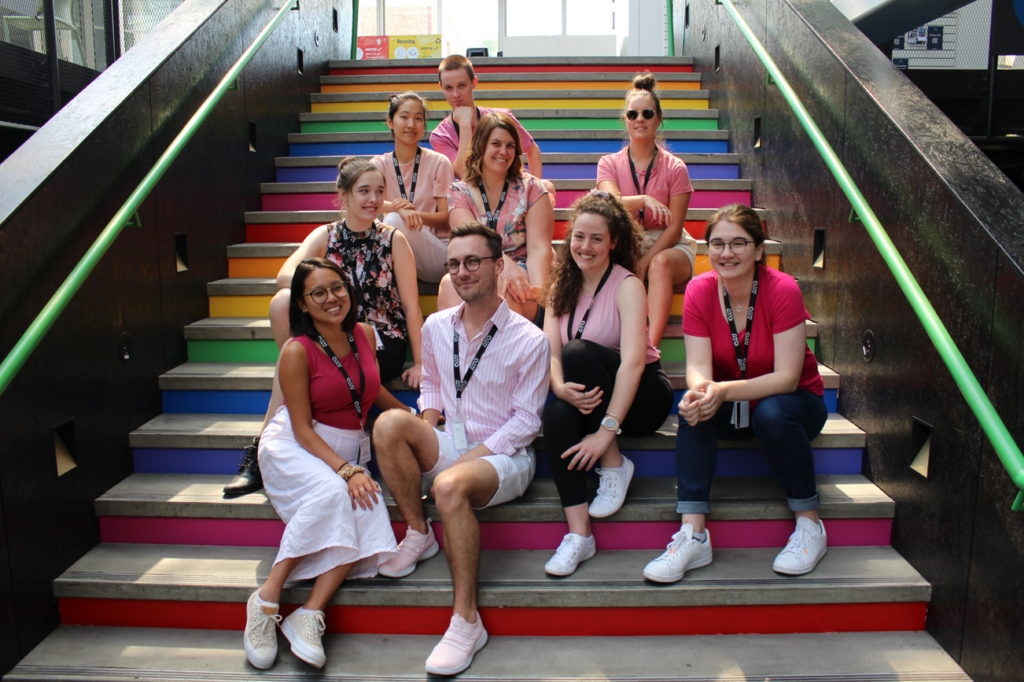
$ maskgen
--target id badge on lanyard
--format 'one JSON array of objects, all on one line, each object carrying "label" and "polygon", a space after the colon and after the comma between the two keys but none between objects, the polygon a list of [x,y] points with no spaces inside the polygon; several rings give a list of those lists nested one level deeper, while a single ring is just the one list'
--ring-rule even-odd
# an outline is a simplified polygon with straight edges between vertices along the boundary
[{"label": "id badge on lanyard", "polygon": [[447,418],[447,424],[450,429],[450,433],[456,449],[460,455],[469,450],[469,445],[466,427],[466,423],[456,409],[456,413]]},{"label": "id badge on lanyard", "polygon": [[730,422],[737,430],[750,427],[750,404],[748,400],[736,401],[733,404],[733,410]]},{"label": "id badge on lanyard", "polygon": [[[740,343],[728,293],[723,286],[723,295],[726,317],[729,324],[738,364],[741,379],[745,379],[747,370],[748,352],[753,325],[754,313],[759,286],[759,271],[755,268],[750,299],[748,306],[746,331],[742,348]],[[739,429],[750,428],[750,404],[748,400],[734,402],[730,423],[734,428]]]},{"label": "id badge on lanyard", "polygon": [[359,440],[359,451],[358,464],[363,467],[369,463],[371,456],[371,441],[370,436],[361,425]]}]

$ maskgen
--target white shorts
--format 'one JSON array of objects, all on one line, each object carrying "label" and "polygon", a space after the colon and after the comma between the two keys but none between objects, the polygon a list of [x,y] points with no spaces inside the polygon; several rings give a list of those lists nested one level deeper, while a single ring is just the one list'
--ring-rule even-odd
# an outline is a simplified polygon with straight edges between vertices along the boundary
[{"label": "white shorts", "polygon": [[[683,241],[677,243],[671,247],[683,251],[687,257],[691,265],[691,274],[695,267],[695,258],[696,254],[695,247],[695,242],[685,233],[682,237]],[[647,229],[642,240],[643,250],[646,254],[654,244],[660,236],[663,230],[659,229]]]},{"label": "white shorts", "polygon": [[[504,503],[523,496],[534,476],[536,468],[535,452],[531,446],[518,449],[513,455],[498,454],[480,457],[479,460],[487,462],[493,466],[498,476],[499,482],[498,489],[486,505],[476,509],[482,509]],[[434,468],[423,474],[424,478],[432,482],[438,474],[451,467],[461,456],[450,437],[444,431],[434,428],[439,448],[439,459]],[[479,444],[470,444],[474,447]]]}]

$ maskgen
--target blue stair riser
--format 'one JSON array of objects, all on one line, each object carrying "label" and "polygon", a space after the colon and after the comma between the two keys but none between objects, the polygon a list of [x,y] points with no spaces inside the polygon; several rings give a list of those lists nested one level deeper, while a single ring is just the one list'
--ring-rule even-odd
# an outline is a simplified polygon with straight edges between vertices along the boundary
[{"label": "blue stair riser", "polygon": [[[374,155],[394,151],[394,142],[352,142],[350,143],[309,143],[289,145],[289,156],[296,157],[344,155]],[[597,153],[608,154],[620,151],[624,145],[624,140],[543,140],[538,143],[544,153]],[[664,143],[670,153],[725,153],[729,152],[727,140],[669,140]]]},{"label": "blue stair riser", "polygon": [[[192,474],[236,474],[240,450],[134,448],[133,453],[135,473]],[[773,474],[760,449],[724,450],[718,452],[716,476],[765,476]],[[813,450],[816,474],[859,474],[862,470],[862,449],[818,448]],[[676,476],[675,452],[669,451],[648,451],[625,451],[636,466],[635,475],[641,477]],[[551,477],[545,453],[537,452],[537,477]]]},{"label": "blue stair riser", "polygon": [[[337,175],[337,169],[331,165],[321,167],[291,168],[277,168],[277,182],[335,182]],[[597,180],[597,164],[561,164],[545,163],[543,169],[545,179],[554,180],[562,179],[569,180]],[[739,167],[734,164],[688,164],[690,179],[739,179]]]},{"label": "blue stair riser", "polygon": [[[209,414],[264,414],[269,406],[270,391],[163,391],[163,413]],[[837,389],[826,389],[824,397],[829,413],[837,412]],[[418,393],[407,391],[393,393],[404,405],[415,406]],[[682,397],[682,391],[676,391],[674,404],[671,414],[678,414],[677,404]]]}]

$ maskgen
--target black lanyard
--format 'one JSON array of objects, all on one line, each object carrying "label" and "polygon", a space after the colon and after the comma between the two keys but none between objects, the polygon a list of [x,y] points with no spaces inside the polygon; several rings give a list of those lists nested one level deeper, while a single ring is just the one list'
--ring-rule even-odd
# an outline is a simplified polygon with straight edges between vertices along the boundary
[{"label": "black lanyard", "polygon": [[397,156],[397,152],[393,153],[393,161],[398,185],[402,199],[413,202],[418,176],[418,172],[421,159],[421,149],[417,147],[412,177],[408,197],[406,194],[404,183]]},{"label": "black lanyard", "polygon": [[470,364],[464,379],[462,378],[460,367],[459,333],[457,329],[453,329],[453,361],[456,395],[456,404],[458,405],[461,399],[463,393],[482,357],[497,331],[497,324],[492,324],[491,330],[483,340],[481,346]]},{"label": "black lanyard", "polygon": [[497,228],[500,212],[505,202],[509,185],[509,181],[507,178],[501,193],[496,211],[492,213],[482,179],[478,179],[478,186],[486,214],[488,226],[493,230],[497,232]]},{"label": "black lanyard", "polygon": [[570,340],[581,339],[590,313],[593,305],[597,297],[610,275],[615,264],[609,263],[608,267],[601,279],[583,316],[575,337],[571,337],[573,324],[576,311],[576,305],[573,309],[570,314],[567,327],[567,335],[570,335]]},{"label": "black lanyard", "polygon": [[[654,166],[658,155],[657,147],[655,153],[647,169],[645,176],[643,189],[641,189],[635,166],[627,148],[627,155],[636,192],[641,195],[644,195]],[[638,221],[642,227],[646,208],[641,208],[639,212]]]},{"label": "black lanyard", "polygon": [[352,400],[360,423],[360,430],[363,431],[365,426],[363,418],[363,414],[361,402],[362,393],[365,389],[366,381],[365,376],[358,353],[355,340],[352,333],[348,333],[348,340],[353,354],[359,367],[361,391],[357,393],[354,383],[338,358],[321,335],[317,335],[318,342],[341,372],[351,393]]},{"label": "black lanyard", "polygon": [[[460,130],[460,126],[455,122],[453,113],[449,117],[454,128],[457,136],[461,136]],[[475,106],[478,122],[481,115],[480,108]]]},{"label": "black lanyard", "polygon": [[730,326],[734,347],[740,372],[740,378],[745,379],[747,367],[747,357],[752,329],[752,325],[759,281],[759,270],[755,264],[755,269],[747,316],[746,332],[742,349],[739,340],[738,333],[728,294],[723,284],[723,293],[726,317]]}]

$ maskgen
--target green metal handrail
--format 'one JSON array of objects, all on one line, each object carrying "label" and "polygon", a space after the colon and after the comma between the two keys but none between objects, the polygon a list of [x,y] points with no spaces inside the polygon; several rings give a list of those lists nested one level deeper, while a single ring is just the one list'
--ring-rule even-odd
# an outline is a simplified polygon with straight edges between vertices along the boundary
[{"label": "green metal handrail", "polygon": [[139,207],[228,90],[234,89],[241,73],[288,13],[296,4],[297,0],[286,0],[285,4],[231,68],[142,180],[41,311],[0,365],[0,395],[5,391],[24,364],[127,224],[132,221]]},{"label": "green metal handrail", "polygon": [[780,90],[852,205],[854,210],[876,245],[974,413],[1014,484],[1020,489],[1012,506],[1013,511],[1024,511],[1024,457],[946,329],[871,208],[832,148],[777,66],[733,4],[732,0],[716,0],[715,4],[724,6],[768,71],[770,77]]}]

